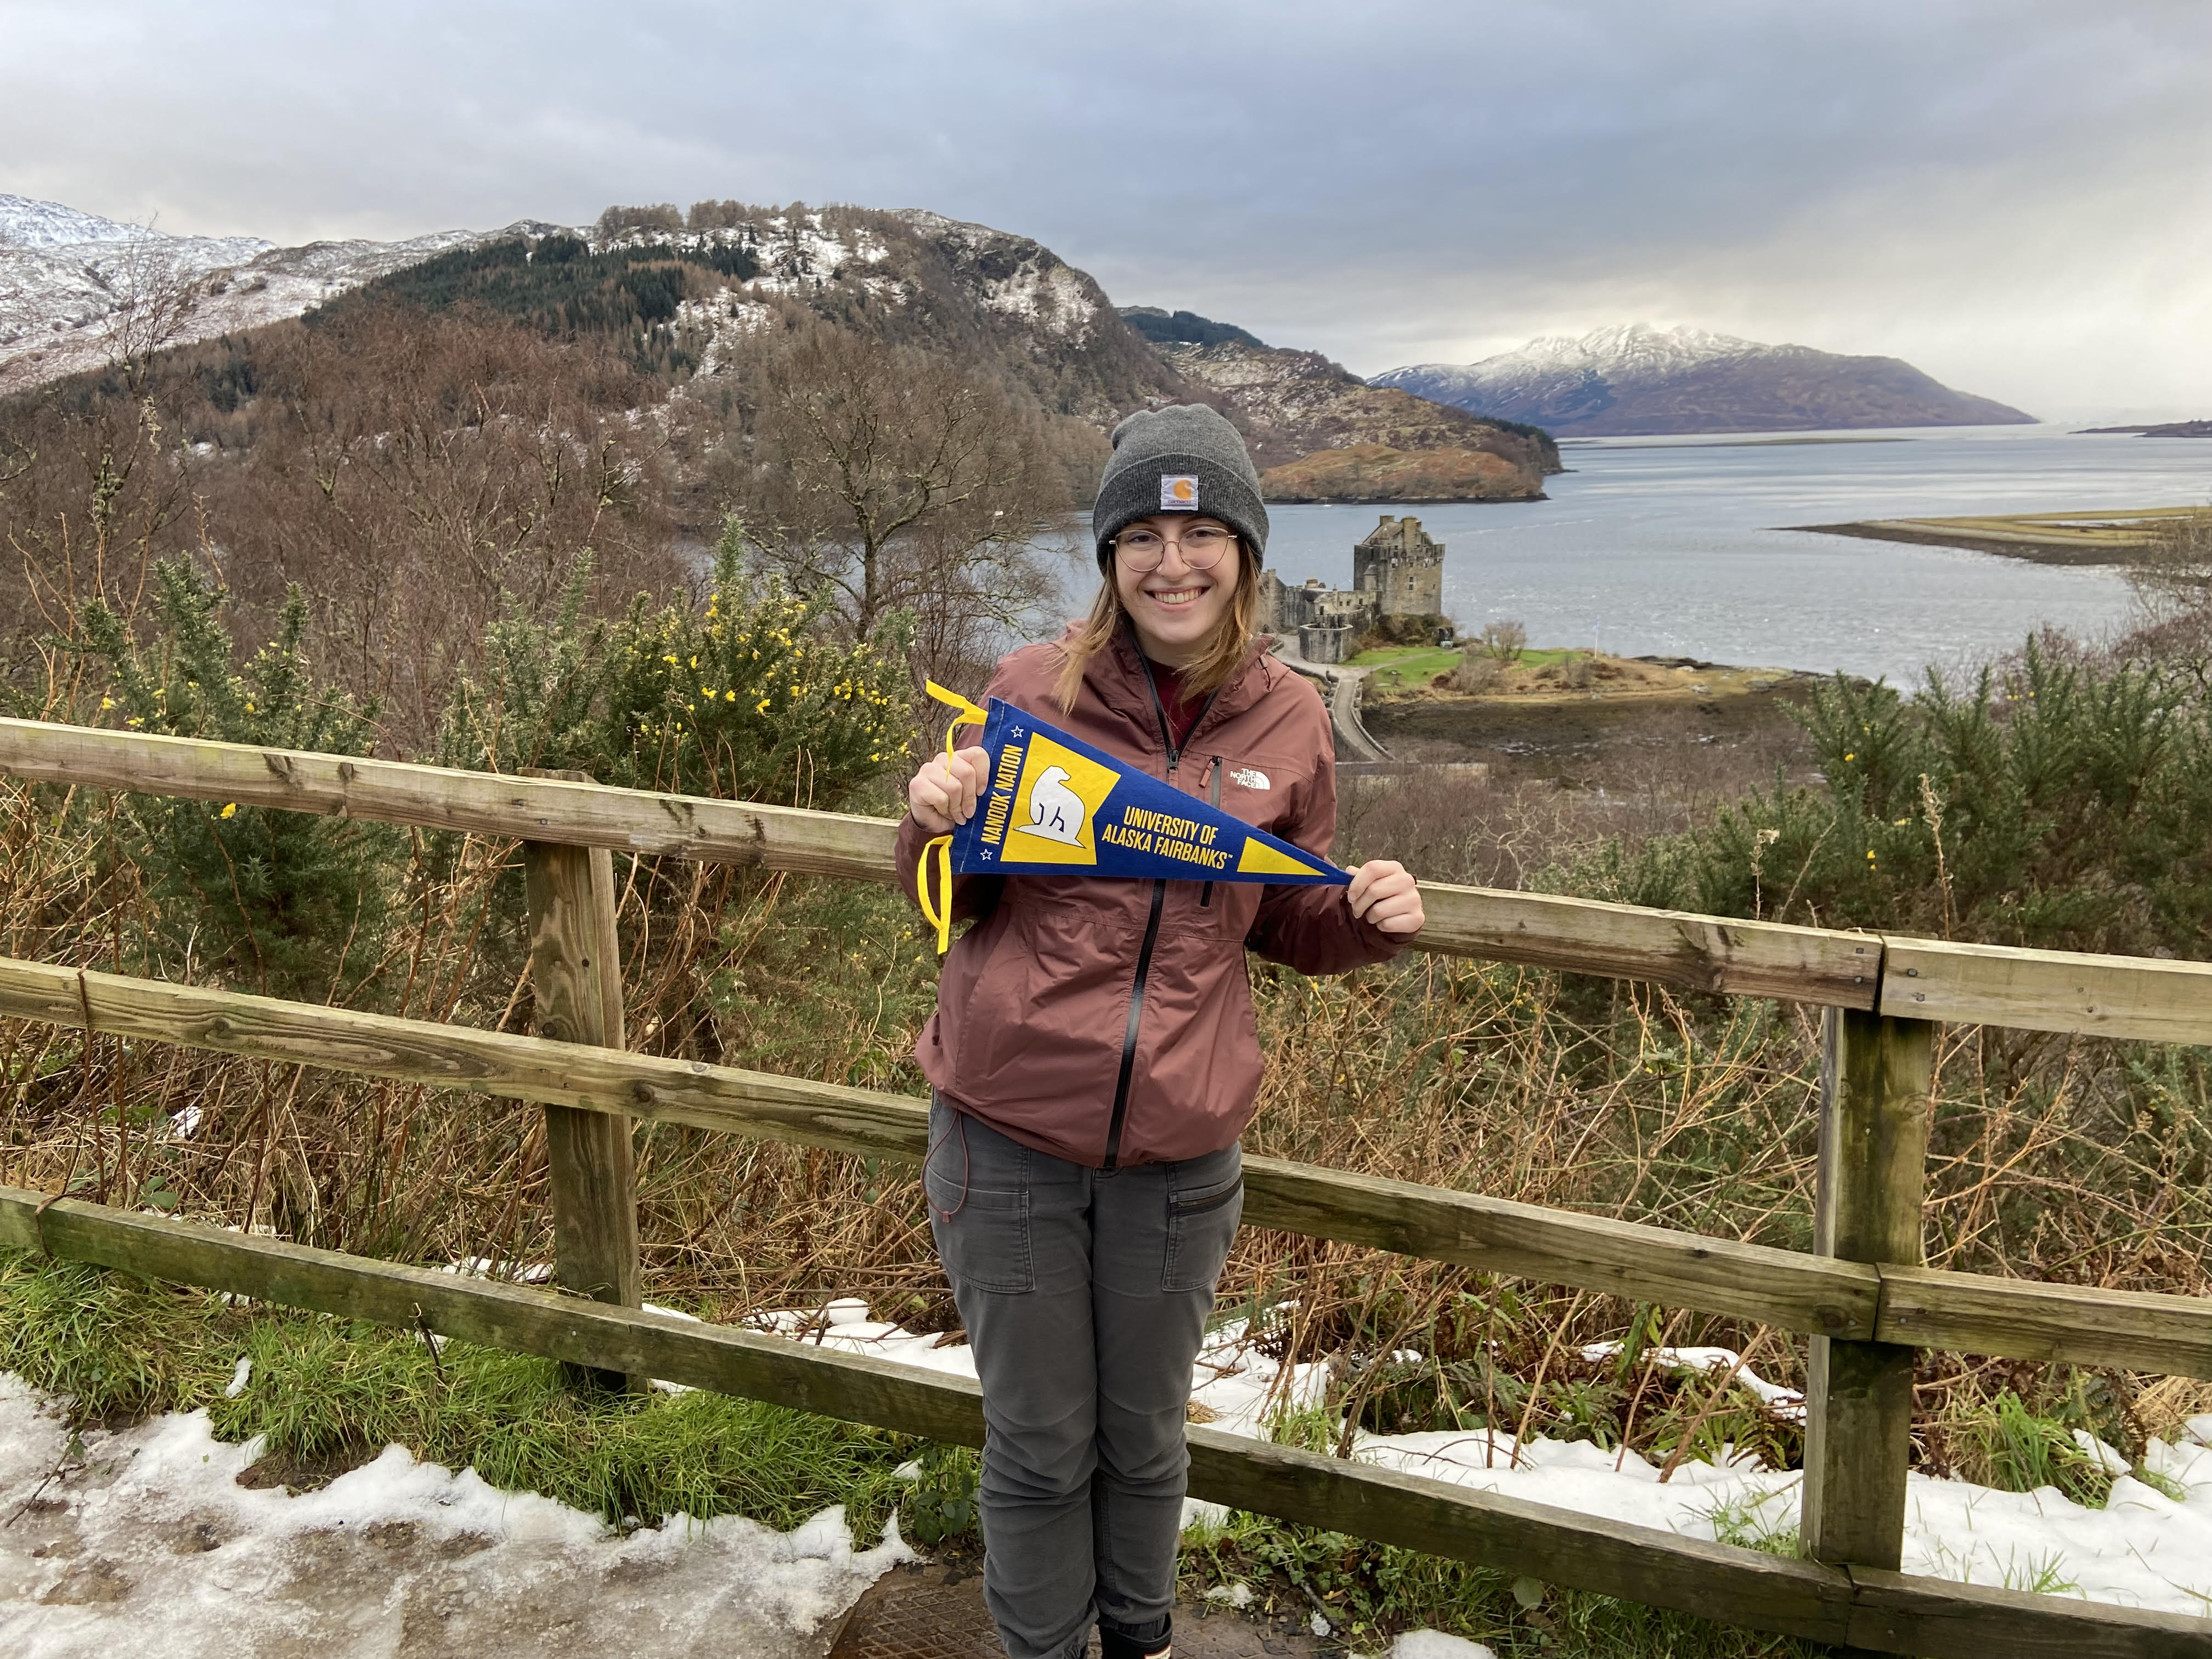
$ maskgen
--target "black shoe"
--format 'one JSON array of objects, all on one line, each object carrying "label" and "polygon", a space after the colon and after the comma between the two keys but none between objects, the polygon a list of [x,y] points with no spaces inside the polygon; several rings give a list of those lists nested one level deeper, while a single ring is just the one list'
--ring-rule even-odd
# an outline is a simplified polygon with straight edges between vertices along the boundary
[{"label": "black shoe", "polygon": [[1103,1625],[1099,1626],[1101,1659],[1154,1659],[1167,1653],[1172,1643],[1171,1618],[1158,1636],[1146,1643],[1139,1643]]}]

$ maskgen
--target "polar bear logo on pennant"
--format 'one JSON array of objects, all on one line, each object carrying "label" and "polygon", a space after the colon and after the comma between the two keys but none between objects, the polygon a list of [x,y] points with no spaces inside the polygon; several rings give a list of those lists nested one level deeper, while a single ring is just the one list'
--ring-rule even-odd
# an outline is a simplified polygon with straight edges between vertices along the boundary
[{"label": "polar bear logo on pennant", "polygon": [[1046,768],[1035,781],[1029,798],[1030,832],[1072,846],[1080,845],[1079,832],[1087,815],[1082,800],[1066,786],[1069,775],[1064,768],[1055,765]]}]

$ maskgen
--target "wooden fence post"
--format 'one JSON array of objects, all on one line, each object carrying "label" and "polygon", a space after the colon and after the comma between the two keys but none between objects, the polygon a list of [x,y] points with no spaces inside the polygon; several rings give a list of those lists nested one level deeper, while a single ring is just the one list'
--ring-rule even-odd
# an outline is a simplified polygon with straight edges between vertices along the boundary
[{"label": "wooden fence post", "polygon": [[[624,1040],[611,854],[609,850],[526,841],[524,857],[531,938],[532,974],[539,1036],[620,1049]],[[564,1289],[601,1302],[635,1309],[642,1304],[631,1118],[550,1103],[544,1109],[558,1280]],[[574,1367],[578,1382],[641,1391],[647,1379]]]},{"label": "wooden fence post", "polygon": [[[1814,1253],[1852,1261],[1917,1265],[1922,1263],[1921,1218],[1929,1127],[1934,1025],[1832,1007],[1826,1012]],[[1810,1339],[1801,1538],[1802,1553],[1815,1560],[1894,1571],[1900,1565],[1911,1419],[1913,1347],[1814,1337]]]}]

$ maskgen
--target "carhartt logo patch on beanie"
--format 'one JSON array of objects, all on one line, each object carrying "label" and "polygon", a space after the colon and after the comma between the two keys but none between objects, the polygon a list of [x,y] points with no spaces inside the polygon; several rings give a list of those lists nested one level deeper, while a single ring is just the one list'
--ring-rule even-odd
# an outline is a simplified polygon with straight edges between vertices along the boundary
[{"label": "carhartt logo patch on beanie", "polygon": [[1128,524],[1158,513],[1200,513],[1218,519],[1236,531],[1255,558],[1264,554],[1268,526],[1258,474],[1236,428],[1216,410],[1194,404],[1135,412],[1121,422],[1111,434],[1115,450],[1103,472],[1092,514],[1094,542],[1102,571],[1111,563],[1110,541]]}]

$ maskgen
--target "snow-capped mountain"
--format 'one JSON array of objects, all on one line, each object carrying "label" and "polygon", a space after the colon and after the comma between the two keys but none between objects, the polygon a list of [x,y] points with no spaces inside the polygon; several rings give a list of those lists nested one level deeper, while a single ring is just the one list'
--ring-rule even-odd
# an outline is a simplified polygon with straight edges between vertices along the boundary
[{"label": "snow-capped mountain", "polygon": [[1540,496],[1546,473],[1560,471],[1557,449],[1544,434],[1504,428],[1465,410],[1389,387],[1372,386],[1320,353],[1267,345],[1245,330],[1184,311],[1172,314],[1156,307],[1128,307],[1121,313],[1143,332],[1161,358],[1188,379],[1218,394],[1245,418],[1248,442],[1271,500],[1526,500]]},{"label": "snow-capped mountain", "polygon": [[[0,248],[57,248],[80,245],[143,242],[158,235],[152,228],[116,222],[76,210],[64,204],[0,193]],[[241,238],[169,238],[165,240],[200,249],[225,263],[237,263],[271,246],[265,240]]]},{"label": "snow-capped mountain", "polygon": [[187,289],[181,324],[165,343],[181,344],[295,316],[352,289],[455,248],[564,231],[597,252],[633,241],[687,251],[741,249],[757,268],[752,276],[684,296],[677,320],[702,343],[701,372],[713,374],[768,317],[768,301],[783,296],[842,307],[854,299],[898,319],[892,331],[931,338],[956,317],[963,349],[976,349],[975,326],[1036,380],[1049,410],[1110,425],[1116,410],[1186,392],[1119,320],[1095,282],[1032,240],[921,210],[744,209],[727,203],[728,222],[704,228],[568,227],[526,221],[493,231],[453,230],[391,242],[347,240],[282,248],[258,238],[175,238],[53,204],[0,194],[0,393],[19,390],[109,362],[121,316],[139,295]]},{"label": "snow-capped mountain", "polygon": [[0,193],[0,392],[16,390],[106,362],[118,313],[159,293],[190,289],[171,343],[180,343],[294,316],[350,287],[451,247],[550,228],[532,223],[495,232],[450,231],[392,242],[352,240],[281,248],[259,237],[169,237],[154,228],[114,222],[52,203]]},{"label": "snow-capped mountain", "polygon": [[1395,369],[1370,381],[1485,414],[1536,423],[1564,436],[2019,423],[2035,418],[1989,399],[1951,390],[1898,358],[1836,355],[1796,345],[1771,345],[1686,327],[1662,330],[1637,324],[1601,329],[1579,337],[1549,337],[1472,365],[1423,364]]}]

